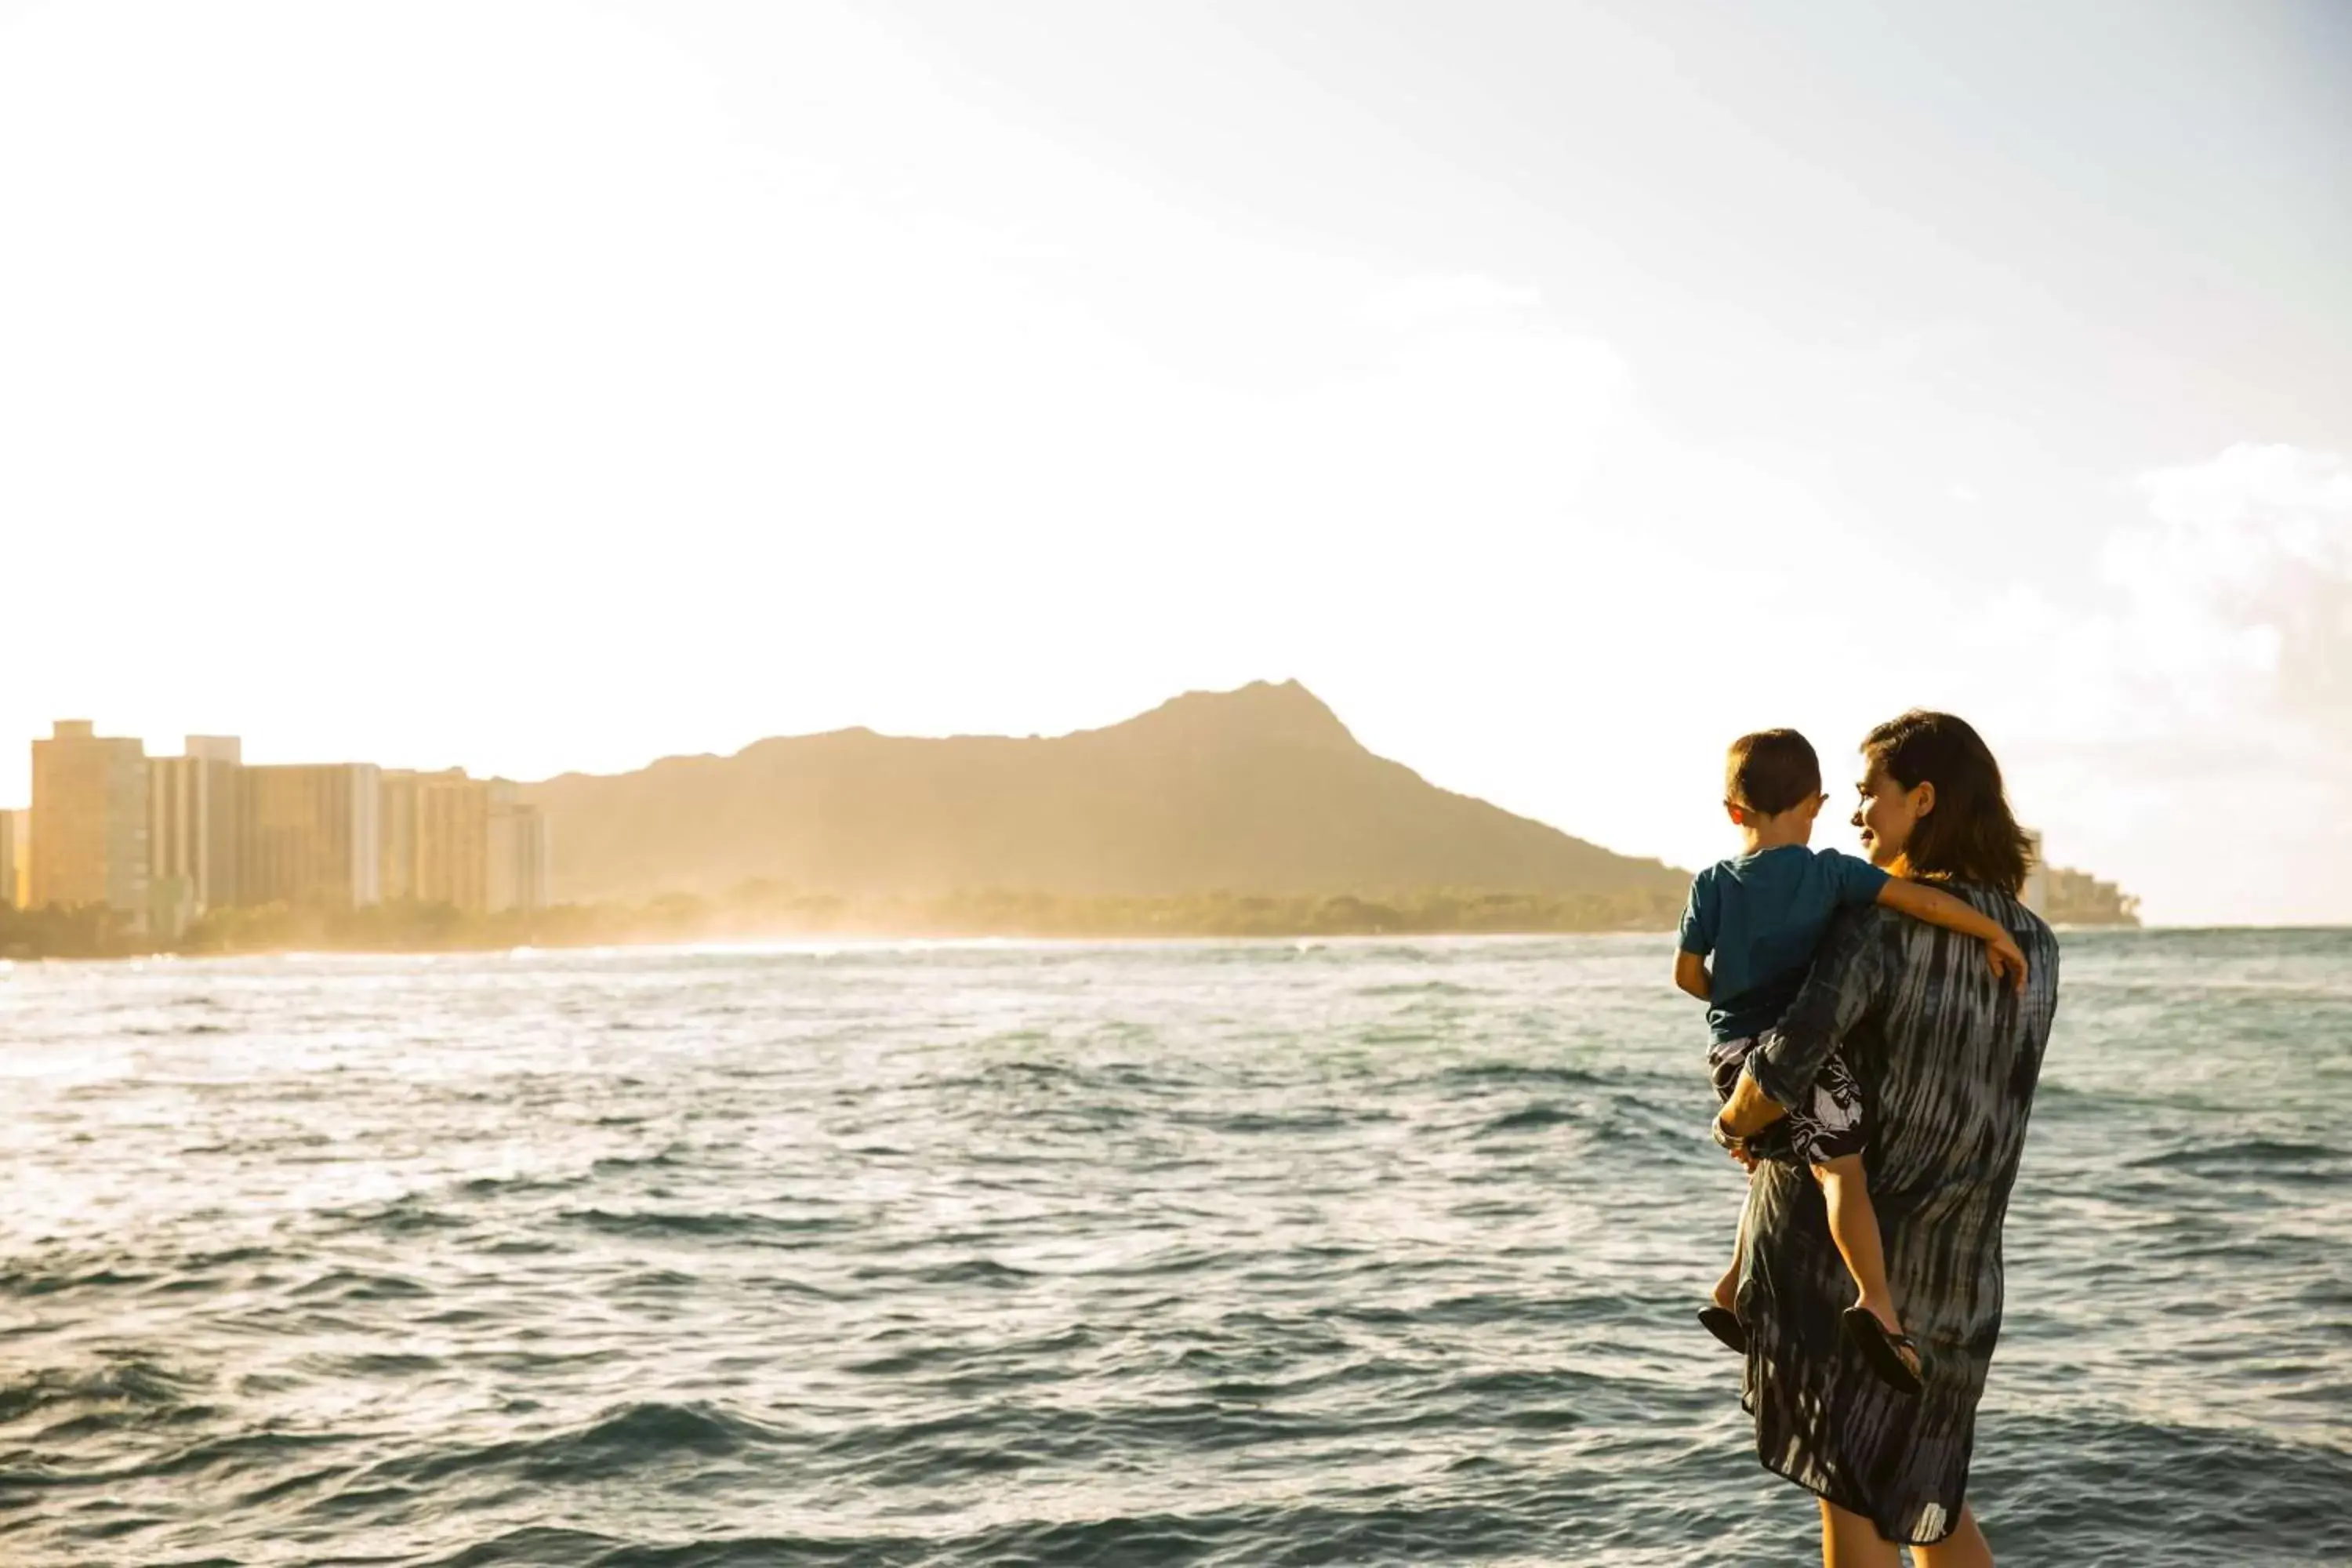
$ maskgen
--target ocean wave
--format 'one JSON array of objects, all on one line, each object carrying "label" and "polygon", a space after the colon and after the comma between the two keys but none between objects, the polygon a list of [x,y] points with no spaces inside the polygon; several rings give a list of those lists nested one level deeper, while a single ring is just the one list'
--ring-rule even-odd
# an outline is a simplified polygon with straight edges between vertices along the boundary
[{"label": "ocean wave", "polygon": [[614,1406],[575,1426],[532,1438],[474,1444],[437,1444],[431,1451],[401,1456],[368,1465],[354,1478],[366,1485],[423,1489],[461,1479],[476,1490],[492,1490],[510,1481],[569,1484],[601,1480],[658,1468],[730,1458],[751,1448],[787,1442],[789,1434],[710,1404],[646,1401]]},{"label": "ocean wave", "polygon": [[2266,1181],[2336,1182],[2352,1171],[2352,1152],[2311,1142],[2282,1141],[2255,1137],[2218,1144],[2204,1144],[2162,1151],[2132,1158],[2126,1163],[2134,1168],[2164,1170],[2211,1176],[2249,1176]]},{"label": "ocean wave", "polygon": [[1538,1063],[1503,1061],[1490,1061],[1449,1067],[1433,1076],[1432,1082],[1442,1087],[1466,1086],[1475,1088],[1513,1087],[1531,1085],[1592,1088],[1619,1086],[1623,1078],[1586,1068]]},{"label": "ocean wave", "polygon": [[[1690,1320],[1737,1224],[1738,1174],[1704,1137],[1707,1096],[1688,1014],[1638,942],[1550,942],[866,950],[852,955],[551,955],[521,988],[504,957],[182,964],[172,984],[215,1005],[167,1011],[146,980],[111,970],[12,994],[12,1049],[36,1061],[125,1054],[124,1028],[201,1018],[226,1028],[234,1075],[22,1076],[0,1143],[0,1563],[836,1564],[1458,1563],[1698,1568],[1804,1558],[1810,1502],[1756,1466],[1737,1368]],[[2145,950],[2105,939],[2068,949],[2068,997],[2010,1222],[2006,1310],[1970,1489],[2003,1560],[2307,1565],[2351,1561],[2352,1441],[2336,1415],[2352,1390],[2352,1220],[2310,1046],[2352,1024],[2352,1005],[2184,1001],[2160,1019],[2101,979]],[[2266,967],[2315,997],[2352,973],[2352,937],[2173,944],[2165,962]]]},{"label": "ocean wave", "polygon": [[593,1207],[563,1211],[559,1216],[562,1222],[611,1235],[656,1239],[702,1240],[715,1238],[733,1238],[788,1248],[821,1246],[824,1237],[856,1227],[853,1221],[833,1216],[782,1216],[737,1212],[629,1210],[617,1211]]},{"label": "ocean wave", "polygon": [[1495,1118],[1484,1123],[1478,1130],[1481,1136],[1537,1130],[1578,1122],[1586,1120],[1575,1108],[1547,1103],[1523,1107]]},{"label": "ocean wave", "polygon": [[9,1426],[68,1410],[83,1411],[93,1406],[121,1411],[124,1421],[145,1421],[161,1413],[191,1408],[203,1381],[148,1356],[121,1352],[90,1367],[39,1369],[0,1386],[0,1426]]},{"label": "ocean wave", "polygon": [[1304,1568],[1307,1564],[1389,1561],[1578,1560],[1575,1533],[1547,1523],[1539,1500],[1531,1496],[1524,1506],[1392,1502],[1353,1508],[1317,1504],[1069,1517],[1017,1518],[973,1531],[925,1535],[873,1532],[841,1536],[755,1533],[689,1542],[627,1541],[585,1531],[531,1529],[512,1531],[431,1561],[428,1568],[491,1568],[495,1564],[561,1564],[564,1568],[769,1568],[785,1563],[873,1564],[875,1568],[934,1568],[948,1563],[983,1563],[1011,1568],[1092,1568],[1100,1564],[1202,1564],[1213,1568]]},{"label": "ocean wave", "polygon": [[400,1274],[337,1268],[312,1278],[293,1288],[289,1294],[296,1300],[319,1300],[341,1302],[369,1302],[423,1299],[433,1295],[432,1288],[416,1279]]},{"label": "ocean wave", "polygon": [[153,1271],[126,1270],[108,1262],[79,1270],[66,1268],[19,1268],[0,1272],[0,1294],[34,1298],[81,1291],[138,1289],[154,1283],[159,1276]]}]

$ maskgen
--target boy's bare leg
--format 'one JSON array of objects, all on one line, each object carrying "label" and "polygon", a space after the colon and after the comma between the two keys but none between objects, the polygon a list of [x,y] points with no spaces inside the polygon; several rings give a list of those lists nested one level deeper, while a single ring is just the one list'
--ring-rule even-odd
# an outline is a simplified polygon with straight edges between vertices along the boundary
[{"label": "boy's bare leg", "polygon": [[1859,1290],[1858,1305],[1870,1311],[1892,1333],[1902,1333],[1902,1326],[1885,1275],[1880,1229],[1869,1194],[1860,1154],[1835,1158],[1813,1171],[1822,1188],[1832,1236]]},{"label": "boy's bare leg", "polygon": [[1747,1204],[1743,1202],[1735,1249],[1730,1264],[1711,1293],[1714,1304],[1727,1310],[1734,1310],[1746,1246],[1747,1229]]}]

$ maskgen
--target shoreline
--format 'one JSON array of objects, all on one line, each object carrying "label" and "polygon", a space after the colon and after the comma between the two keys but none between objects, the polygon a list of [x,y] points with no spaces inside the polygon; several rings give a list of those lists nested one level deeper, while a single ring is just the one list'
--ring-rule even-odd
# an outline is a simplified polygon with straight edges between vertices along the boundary
[{"label": "shoreline", "polygon": [[1673,924],[1582,928],[1463,928],[1275,929],[1244,931],[1202,930],[1072,930],[894,928],[871,927],[719,930],[700,932],[607,935],[574,940],[471,941],[443,942],[289,942],[196,947],[168,945],[124,947],[104,952],[45,952],[0,949],[0,963],[132,963],[284,956],[422,957],[507,952],[568,952],[629,950],[756,950],[779,947],[1055,945],[1169,945],[1222,943],[1362,942],[1458,939],[1527,941],[1571,936],[1673,937]]},{"label": "shoreline", "polygon": [[[916,898],[854,899],[750,886],[723,900],[673,893],[638,903],[562,904],[534,910],[467,912],[446,904],[396,903],[336,910],[279,905],[211,910],[166,940],[134,929],[127,917],[101,907],[0,911],[0,958],[23,961],[231,957],[300,952],[397,955],[789,942],[1181,942],[1671,934],[1678,926],[1684,896],[1651,887],[1579,896],[1433,889],[1391,894],[1084,896],[987,891]],[[2136,920],[2067,921],[2058,910],[2061,929],[2132,929]]]},{"label": "shoreline", "polygon": [[0,956],[89,958],[313,951],[400,952],[591,947],[790,939],[1160,938],[1258,937],[1289,939],[1351,935],[1531,934],[1674,929],[1682,899],[1654,889],[1577,897],[1435,890],[1383,896],[1203,894],[1154,897],[1077,897],[991,890],[918,898],[855,899],[750,885],[723,900],[676,893],[636,903],[564,904],[539,910],[471,913],[446,904],[399,903],[336,910],[279,906],[213,910],[164,939],[136,929],[127,916],[100,907],[0,912]]},{"label": "shoreline", "polygon": [[[294,943],[197,949],[161,947],[100,952],[37,952],[0,951],[0,973],[18,964],[134,964],[242,960],[323,958],[430,959],[501,955],[519,957],[643,951],[709,954],[877,950],[1231,946],[1372,945],[1387,942],[1533,942],[1559,938],[1672,938],[1675,928],[1669,925],[1583,929],[1544,929],[1211,931],[1062,931],[842,929],[711,932],[697,935],[620,937],[564,942],[473,942],[419,945]],[[2319,935],[2352,930],[2352,926],[2148,926],[2114,922],[2070,922],[2053,925],[2060,936],[2126,931],[2153,937],[2253,933]]]}]

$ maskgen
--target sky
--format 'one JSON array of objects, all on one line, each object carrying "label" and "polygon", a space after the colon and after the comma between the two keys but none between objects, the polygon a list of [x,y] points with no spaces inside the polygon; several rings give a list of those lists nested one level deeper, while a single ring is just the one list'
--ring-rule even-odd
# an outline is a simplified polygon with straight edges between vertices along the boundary
[{"label": "sky", "polygon": [[1116,721],[1183,690],[1301,679],[1370,746],[1431,778],[1621,850],[1696,867],[1733,850],[1718,805],[1722,747],[1743,730],[1791,723],[1812,736],[1841,796],[1866,728],[1914,704],[1958,710],[1986,734],[2053,859],[2123,883],[2158,923],[2352,921],[2352,8],[2144,0],[1927,7],[1301,0],[1105,5],[1095,0],[290,4],[0,4],[0,805],[26,796],[26,741],[66,715],[173,752],[184,732],[241,734],[250,761],[364,760],[532,778],[858,724],[894,733],[1055,733]]}]

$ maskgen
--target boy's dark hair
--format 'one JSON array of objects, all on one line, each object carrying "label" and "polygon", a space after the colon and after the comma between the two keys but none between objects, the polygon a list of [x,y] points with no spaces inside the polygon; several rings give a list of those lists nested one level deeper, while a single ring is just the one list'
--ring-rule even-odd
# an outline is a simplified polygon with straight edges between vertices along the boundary
[{"label": "boy's dark hair", "polygon": [[1932,782],[1936,792],[1933,808],[1914,826],[1904,854],[1913,872],[1984,885],[2015,897],[2023,887],[2032,855],[2031,841],[2018,825],[2006,800],[2000,771],[1988,746],[1969,724],[1950,714],[1914,710],[1874,729],[1863,742],[1863,754],[1906,791]]},{"label": "boy's dark hair", "polygon": [[1726,802],[1768,816],[1776,816],[1822,794],[1820,765],[1813,747],[1800,732],[1787,729],[1775,729],[1742,736],[1731,744],[1726,763]]}]

